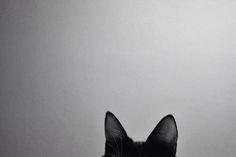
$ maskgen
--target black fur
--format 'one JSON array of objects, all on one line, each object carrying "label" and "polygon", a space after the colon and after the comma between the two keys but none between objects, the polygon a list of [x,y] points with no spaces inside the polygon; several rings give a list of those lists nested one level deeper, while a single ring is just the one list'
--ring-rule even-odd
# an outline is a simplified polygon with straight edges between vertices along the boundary
[{"label": "black fur", "polygon": [[178,133],[176,123],[174,117],[170,115],[165,116],[157,125],[149,136],[145,142],[135,142],[129,137],[127,135],[123,127],[119,121],[111,112],[107,112],[105,119],[105,134],[106,138],[105,149],[105,153],[103,157],[175,157],[176,153]]}]

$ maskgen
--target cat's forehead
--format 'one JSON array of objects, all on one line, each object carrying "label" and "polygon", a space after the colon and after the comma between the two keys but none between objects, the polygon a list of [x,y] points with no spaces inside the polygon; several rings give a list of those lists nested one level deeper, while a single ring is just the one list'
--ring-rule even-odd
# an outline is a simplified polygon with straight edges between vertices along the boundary
[{"label": "cat's forehead", "polygon": [[141,157],[143,154],[144,142],[134,142],[133,144],[133,148],[131,153],[129,157]]},{"label": "cat's forehead", "polygon": [[124,140],[116,140],[111,142],[107,141],[106,142],[106,154],[112,154],[117,156],[115,157],[142,157],[144,145],[144,142],[133,142],[132,139],[128,139]]}]

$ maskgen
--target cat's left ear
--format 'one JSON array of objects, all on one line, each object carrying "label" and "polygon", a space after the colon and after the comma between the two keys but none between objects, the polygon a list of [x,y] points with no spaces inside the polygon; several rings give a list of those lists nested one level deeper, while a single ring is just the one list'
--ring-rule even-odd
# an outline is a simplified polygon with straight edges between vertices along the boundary
[{"label": "cat's left ear", "polygon": [[115,115],[108,111],[106,114],[105,121],[105,136],[107,141],[111,141],[119,139],[122,139],[127,137],[127,135],[123,127],[119,121],[115,116]]},{"label": "cat's left ear", "polygon": [[164,117],[157,125],[149,136],[146,142],[152,145],[160,145],[165,146],[171,151],[174,153],[176,153],[177,142],[178,134],[176,122],[173,116],[172,115],[168,115]]}]

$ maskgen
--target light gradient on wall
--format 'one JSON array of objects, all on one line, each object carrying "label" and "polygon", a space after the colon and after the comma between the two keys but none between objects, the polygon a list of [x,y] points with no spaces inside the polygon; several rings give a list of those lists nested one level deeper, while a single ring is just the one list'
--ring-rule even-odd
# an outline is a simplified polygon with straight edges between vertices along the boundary
[{"label": "light gradient on wall", "polygon": [[58,0],[26,1],[2,0],[0,6],[0,142],[0,157],[82,157],[103,156],[105,140],[103,126],[103,122],[106,110],[111,110],[120,120],[130,136],[137,140],[145,140],[154,127],[164,115],[171,113],[175,115],[179,131],[179,138],[177,156],[182,157],[203,157],[207,156],[222,157],[233,157],[236,153],[236,124],[235,120],[236,84],[236,2],[232,0],[195,0],[191,1],[155,0],[138,1],[126,0],[115,1],[101,0],[88,1],[76,0]]}]

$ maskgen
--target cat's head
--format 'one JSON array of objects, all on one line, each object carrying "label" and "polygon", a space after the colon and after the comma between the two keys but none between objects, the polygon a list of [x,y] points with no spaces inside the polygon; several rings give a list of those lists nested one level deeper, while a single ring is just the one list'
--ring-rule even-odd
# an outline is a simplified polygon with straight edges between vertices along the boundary
[{"label": "cat's head", "polygon": [[127,134],[123,127],[119,121],[111,112],[107,112],[105,118],[105,135],[106,139],[105,148],[105,153],[103,157],[175,157],[176,152],[177,144],[178,133],[176,123],[174,117],[170,115],[165,116],[157,125],[151,133],[145,142],[134,142]]}]

